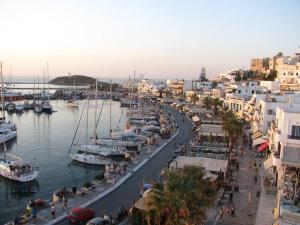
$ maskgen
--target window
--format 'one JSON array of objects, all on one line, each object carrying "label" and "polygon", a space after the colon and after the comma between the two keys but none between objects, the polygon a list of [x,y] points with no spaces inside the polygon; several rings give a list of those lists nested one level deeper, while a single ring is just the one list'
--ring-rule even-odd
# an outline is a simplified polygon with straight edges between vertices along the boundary
[{"label": "window", "polygon": [[256,91],[252,90],[252,94],[254,94],[254,92]]},{"label": "window", "polygon": [[290,137],[292,139],[300,139],[300,126],[298,126],[292,125],[292,129]]},{"label": "window", "polygon": [[252,85],[253,86],[254,86],[253,82]]},{"label": "window", "polygon": [[269,109],[267,112],[268,115],[272,115],[275,114],[273,109]]},{"label": "window", "polygon": [[238,93],[241,93],[241,90],[238,90]]},{"label": "window", "polygon": [[284,72],[283,75],[286,75]]},{"label": "window", "polygon": [[267,123],[268,128],[269,127],[271,127],[271,123],[273,122],[269,121]]}]

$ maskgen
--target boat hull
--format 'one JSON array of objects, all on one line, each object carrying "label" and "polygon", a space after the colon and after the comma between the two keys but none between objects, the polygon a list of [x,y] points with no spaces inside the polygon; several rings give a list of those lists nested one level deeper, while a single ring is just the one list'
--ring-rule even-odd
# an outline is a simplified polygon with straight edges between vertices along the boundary
[{"label": "boat hull", "polygon": [[29,182],[35,180],[38,175],[38,171],[34,171],[25,175],[18,176],[14,175],[11,173],[1,170],[0,171],[0,175],[10,180],[21,182]]},{"label": "boat hull", "polygon": [[1,135],[0,138],[0,144],[5,143],[3,142],[7,142],[17,137],[17,131],[11,131],[11,132],[4,135]]},{"label": "boat hull", "polygon": [[110,164],[111,162],[112,161],[108,160],[102,158],[98,156],[92,155],[86,155],[73,153],[74,154],[70,154],[71,158],[76,161],[87,164],[96,165],[104,166]]}]

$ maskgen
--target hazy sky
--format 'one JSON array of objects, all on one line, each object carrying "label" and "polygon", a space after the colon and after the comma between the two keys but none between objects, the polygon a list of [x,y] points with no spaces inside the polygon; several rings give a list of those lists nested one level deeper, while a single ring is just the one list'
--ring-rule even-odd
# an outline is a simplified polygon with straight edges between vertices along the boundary
[{"label": "hazy sky", "polygon": [[14,76],[32,76],[35,68],[40,74],[44,65],[49,62],[51,76],[65,75],[69,72],[79,74],[96,75],[100,77],[128,77],[135,69],[138,74],[142,73],[149,78],[191,78],[196,77],[204,65],[210,77],[229,69],[241,67],[249,68],[250,58],[256,57],[271,56],[280,51],[288,55],[300,50],[300,1],[253,0],[249,1],[239,0],[215,0],[211,1],[189,0],[58,0],[0,0],[0,59],[4,64],[4,75],[8,74],[11,65]]}]

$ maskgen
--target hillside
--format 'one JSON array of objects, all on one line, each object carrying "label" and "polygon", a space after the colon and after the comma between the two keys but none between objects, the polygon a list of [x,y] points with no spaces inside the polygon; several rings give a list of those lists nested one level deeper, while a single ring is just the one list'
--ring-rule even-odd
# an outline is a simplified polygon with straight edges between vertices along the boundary
[{"label": "hillside", "polygon": [[[84,85],[94,86],[95,84],[95,79],[91,77],[80,75],[75,75],[71,76],[64,76],[58,77],[50,81],[50,84],[59,85],[74,85],[74,82],[76,86],[82,86],[80,85],[86,86]],[[105,84],[107,84],[106,82]]]}]

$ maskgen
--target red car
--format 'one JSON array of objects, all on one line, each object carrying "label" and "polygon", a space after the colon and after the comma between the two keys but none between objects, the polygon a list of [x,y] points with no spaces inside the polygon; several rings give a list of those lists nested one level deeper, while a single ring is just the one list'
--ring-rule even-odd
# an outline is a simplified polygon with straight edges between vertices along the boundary
[{"label": "red car", "polygon": [[95,213],[94,210],[90,209],[91,208],[75,207],[69,212],[67,218],[69,221],[70,222],[74,224],[83,223],[88,221],[93,218]]}]

